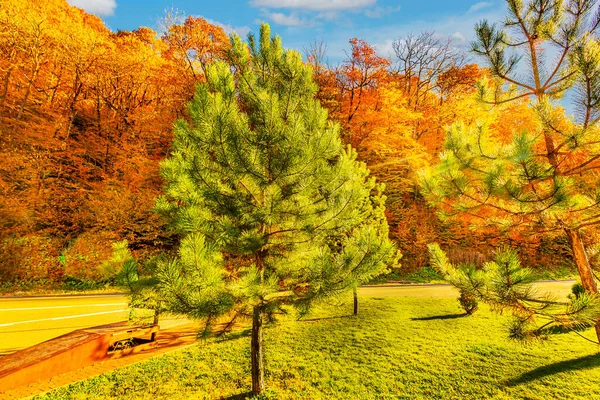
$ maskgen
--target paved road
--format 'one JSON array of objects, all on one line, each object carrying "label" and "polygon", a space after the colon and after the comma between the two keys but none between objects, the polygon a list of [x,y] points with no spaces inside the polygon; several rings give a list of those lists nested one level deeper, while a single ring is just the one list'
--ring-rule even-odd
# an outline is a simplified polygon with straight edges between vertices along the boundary
[{"label": "paved road", "polygon": [[[92,296],[26,297],[20,298],[12,297],[0,298],[0,354],[6,354],[61,335],[77,329],[106,324],[126,320],[128,313],[126,296],[121,295],[96,295]],[[404,296],[454,298],[457,296],[455,289],[447,285],[392,285],[388,286],[364,287],[359,290],[360,296],[377,297]],[[558,281],[554,282],[540,282],[538,285],[541,291],[549,291],[563,295],[568,294],[574,281]],[[188,322],[180,318],[166,317],[161,319],[161,328],[163,329]]]},{"label": "paved road", "polygon": [[0,298],[0,354],[6,354],[61,335],[78,329],[121,321],[127,319],[128,313],[126,296],[121,295],[97,295],[93,296],[19,297]]}]

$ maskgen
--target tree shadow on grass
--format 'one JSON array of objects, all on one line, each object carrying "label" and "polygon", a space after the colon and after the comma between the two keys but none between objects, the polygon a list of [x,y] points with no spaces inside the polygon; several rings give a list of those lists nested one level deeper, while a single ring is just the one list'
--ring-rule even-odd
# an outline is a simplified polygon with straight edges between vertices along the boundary
[{"label": "tree shadow on grass", "polygon": [[222,342],[235,340],[239,339],[243,337],[249,337],[251,334],[251,328],[244,328],[246,329],[241,329],[230,331],[217,335],[217,341]]},{"label": "tree shadow on grass", "polygon": [[465,317],[469,315],[466,313],[462,313],[460,314],[455,314],[439,315],[427,317],[413,318],[410,320],[419,321],[442,320],[451,319],[455,319]]},{"label": "tree shadow on grass", "polygon": [[350,318],[355,316],[351,314],[347,315],[335,316],[324,317],[314,318],[303,318],[298,320],[298,322],[309,322],[325,320],[339,319]]},{"label": "tree shadow on grass", "polygon": [[589,369],[597,367],[600,367],[600,353],[564,361],[540,367],[522,374],[519,376],[506,381],[507,386],[515,386],[520,384],[529,383],[535,380],[563,372]]},{"label": "tree shadow on grass", "polygon": [[222,397],[221,400],[243,400],[253,398],[253,395],[251,391],[248,392],[236,394],[226,397]]}]

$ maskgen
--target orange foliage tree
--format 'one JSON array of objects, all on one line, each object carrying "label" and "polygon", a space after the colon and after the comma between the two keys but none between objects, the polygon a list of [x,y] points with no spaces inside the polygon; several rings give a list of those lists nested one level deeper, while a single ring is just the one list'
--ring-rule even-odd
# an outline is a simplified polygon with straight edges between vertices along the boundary
[{"label": "orange foliage tree", "polygon": [[[440,242],[453,258],[485,260],[497,246],[514,244],[523,239],[517,234],[504,234],[493,228],[476,231],[469,229],[468,217],[452,222],[441,221],[434,211],[430,209],[417,189],[417,171],[436,160],[444,142],[446,127],[457,120],[489,123],[499,135],[509,135],[508,128],[531,129],[534,119],[532,113],[526,102],[512,103],[500,108],[493,108],[479,101],[476,94],[478,80],[488,75],[486,71],[473,64],[466,64],[462,55],[447,42],[427,33],[419,36],[405,38],[395,43],[396,57],[394,66],[389,60],[378,55],[373,47],[363,40],[350,39],[350,52],[340,66],[330,69],[325,63],[325,46],[317,42],[308,52],[307,57],[313,68],[315,80],[319,85],[317,96],[330,113],[330,117],[342,123],[345,141],[357,149],[360,159],[366,162],[373,174],[386,184],[387,214],[391,235],[404,255],[402,263],[406,272],[428,264],[427,245],[432,242]],[[539,237],[530,237],[521,245],[523,262],[548,264],[549,254],[543,254],[550,248],[563,254],[564,246]]]},{"label": "orange foliage tree", "polygon": [[102,273],[95,268],[111,253],[111,241],[127,238],[134,249],[141,250],[168,241],[151,209],[161,186],[158,176],[158,162],[167,155],[171,140],[171,127],[174,120],[184,114],[184,105],[193,95],[195,85],[204,79],[202,65],[222,56],[230,43],[222,29],[200,18],[188,18],[180,24],[172,24],[162,36],[147,27],[131,32],[110,32],[99,19],[67,4],[65,0],[5,0],[0,7],[0,128],[3,139],[0,143],[0,155],[5,161],[0,169],[0,252],[13,254],[9,260],[0,259],[0,279],[34,279],[46,277],[50,270],[53,279],[60,279],[64,273],[99,278]]}]

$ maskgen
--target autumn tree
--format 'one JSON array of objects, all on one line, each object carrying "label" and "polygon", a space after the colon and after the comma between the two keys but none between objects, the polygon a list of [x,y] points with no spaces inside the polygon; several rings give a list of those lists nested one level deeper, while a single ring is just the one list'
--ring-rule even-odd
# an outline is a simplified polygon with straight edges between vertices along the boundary
[{"label": "autumn tree", "polygon": [[179,257],[162,264],[158,273],[163,295],[171,311],[205,318],[208,327],[220,316],[228,316],[231,322],[248,316],[252,321],[251,350],[252,392],[260,395],[264,389],[262,327],[283,305],[293,305],[304,311],[313,301],[343,293],[377,274],[395,259],[395,249],[387,237],[383,199],[365,165],[356,161],[356,152],[341,143],[338,125],[328,121],[326,112],[314,98],[316,90],[310,67],[303,63],[299,53],[283,49],[279,37],[271,37],[269,26],[263,23],[258,41],[251,35],[247,46],[235,35],[227,64],[220,62],[207,67],[207,84],[200,85],[189,107],[190,121],[176,123],[173,153],[162,165],[162,175],[167,183],[164,196],[157,201],[157,208],[183,237],[179,249]]},{"label": "autumn tree", "polygon": [[196,84],[205,80],[205,71],[207,63],[216,60],[222,59],[229,45],[229,39],[221,27],[211,24],[201,17],[188,16],[187,18],[180,18],[175,15],[168,15],[165,19],[162,39],[168,46],[164,53],[164,57],[175,61],[182,82],[173,82],[172,84],[181,87],[190,97]]},{"label": "autumn tree", "polygon": [[[443,127],[457,118],[476,120],[489,117],[489,107],[482,107],[474,98],[477,78],[482,74],[481,69],[469,64],[460,67],[448,58],[443,67],[437,67],[435,76],[428,78],[423,65],[422,79],[429,79],[429,86],[421,86],[417,104],[413,104],[414,90],[408,90],[404,76],[411,73],[400,73],[397,65],[390,65],[389,60],[377,55],[376,49],[363,40],[353,39],[347,57],[338,68],[327,64],[326,47],[322,42],[316,42],[306,51],[307,59],[313,68],[315,81],[319,86],[317,96],[332,118],[340,123],[344,131],[343,140],[356,146],[359,160],[366,162],[372,174],[386,184],[387,204],[387,215],[392,237],[405,255],[403,265],[406,272],[422,267],[427,263],[426,246],[433,240],[444,238],[444,244],[456,247],[472,247],[465,239],[472,236],[465,226],[454,224],[442,224],[427,206],[417,190],[416,172],[426,166],[441,148],[443,141]],[[417,138],[415,128],[426,126],[433,132]],[[503,111],[490,114],[495,123],[505,115],[514,116]],[[443,52],[435,55],[428,61],[432,68],[437,56],[444,58]],[[413,85],[420,78],[412,77]]]},{"label": "autumn tree", "polygon": [[424,149],[411,137],[412,125],[422,115],[411,110],[401,84],[395,80],[391,79],[390,62],[385,58],[378,56],[375,49],[366,42],[355,38],[350,40],[351,50],[341,66],[333,70],[323,63],[325,47],[317,42],[308,53],[308,59],[314,70],[315,80],[319,85],[318,98],[329,111],[332,118],[340,122],[343,129],[343,139],[357,149],[359,159],[367,163],[374,174],[389,184],[388,188],[401,186],[402,191],[411,191],[414,186],[414,177],[412,173],[425,165],[428,157]]},{"label": "autumn tree", "polygon": [[[152,252],[157,246],[170,245],[170,237],[163,236],[162,221],[151,210],[162,183],[158,175],[158,162],[167,155],[172,138],[172,123],[186,112],[184,106],[193,95],[195,84],[204,79],[201,64],[221,57],[230,43],[222,29],[199,18],[177,21],[164,36],[144,27],[131,32],[109,30],[99,18],[69,4],[64,0],[5,0],[0,7],[0,131],[0,156],[5,161],[0,168],[0,245],[3,251],[20,255],[20,248],[27,257],[11,259],[12,280],[46,279],[48,268],[63,272],[55,274],[58,280],[65,273],[88,279],[99,279],[102,262],[111,255],[111,242],[128,239],[135,254]],[[194,67],[195,78],[189,69],[189,60]]]},{"label": "autumn tree", "polygon": [[[477,38],[472,50],[487,62],[495,80],[480,84],[480,97],[486,103],[496,105],[512,103],[528,97],[536,114],[536,126],[528,130],[517,130],[503,136],[486,124],[455,124],[448,133],[444,152],[437,167],[422,177],[423,192],[431,202],[450,214],[468,215],[474,224],[491,224],[512,230],[522,227],[549,234],[561,233],[568,239],[575,264],[585,291],[591,294],[598,293],[596,280],[586,252],[585,244],[592,228],[600,223],[599,215],[598,170],[600,163],[598,132],[598,98],[600,54],[599,44],[594,35],[599,23],[594,11],[595,1],[527,1],[507,0],[508,16],[502,27],[485,21],[476,25]],[[566,115],[559,102],[567,93],[577,113],[573,118]],[[553,62],[547,57],[550,52],[558,54]],[[600,323],[595,326],[600,340]]]},{"label": "autumn tree", "polygon": [[392,42],[395,59],[393,70],[394,74],[402,85],[403,91],[407,99],[407,106],[414,112],[421,112],[422,118],[415,120],[413,127],[413,137],[417,140],[421,140],[422,136],[431,131],[436,132],[436,127],[441,125],[439,118],[439,107],[447,97],[442,93],[444,81],[447,90],[448,84],[453,81],[444,78],[449,76],[453,72],[462,70],[466,63],[466,56],[459,48],[455,46],[451,38],[444,38],[433,32],[423,32],[417,35],[409,34]]},{"label": "autumn tree", "polygon": [[344,129],[344,133],[347,137],[346,141],[356,148],[360,148],[363,139],[370,134],[370,129],[365,125],[365,121],[361,118],[366,110],[377,106],[378,90],[385,81],[387,74],[387,68],[390,64],[389,60],[378,55],[373,47],[363,40],[352,38],[350,42],[351,48],[350,53],[336,72],[339,91],[339,110],[333,110],[333,115],[338,115]]},{"label": "autumn tree", "polygon": [[451,38],[443,38],[432,32],[423,32],[418,35],[409,34],[399,39],[395,40],[392,44],[396,61],[394,71],[403,78],[404,89],[409,97],[409,105],[415,109],[429,97],[438,85],[438,79],[452,69],[461,69],[465,63],[465,56],[458,48],[454,46]]},{"label": "autumn tree", "polygon": [[324,42],[315,40],[303,51],[308,64],[313,68],[313,79],[317,86],[316,98],[321,102],[321,105],[329,111],[330,117],[340,122],[341,104],[341,92],[336,68],[328,64],[327,52],[328,48]]}]

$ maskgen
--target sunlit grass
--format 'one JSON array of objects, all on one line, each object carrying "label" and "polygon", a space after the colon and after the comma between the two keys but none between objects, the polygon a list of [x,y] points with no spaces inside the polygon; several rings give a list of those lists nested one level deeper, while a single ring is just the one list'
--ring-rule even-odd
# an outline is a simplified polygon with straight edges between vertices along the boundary
[{"label": "sunlit grass", "polygon": [[[291,316],[283,318],[278,325],[268,328],[265,333],[268,399],[358,399],[389,398],[424,399],[478,399],[489,398],[566,399],[573,398],[600,399],[600,358],[598,347],[571,334],[554,337],[542,343],[526,346],[507,340],[503,324],[507,320],[484,309],[469,317],[463,317],[455,299],[418,297],[371,297],[362,299],[361,314],[357,317],[347,315],[351,310],[350,304],[334,305],[318,310],[304,320],[298,322]],[[240,335],[224,341],[209,340],[192,347],[130,366],[38,397],[45,399],[87,399],[110,398],[134,399],[245,398],[251,386],[249,367],[249,337]]]}]

